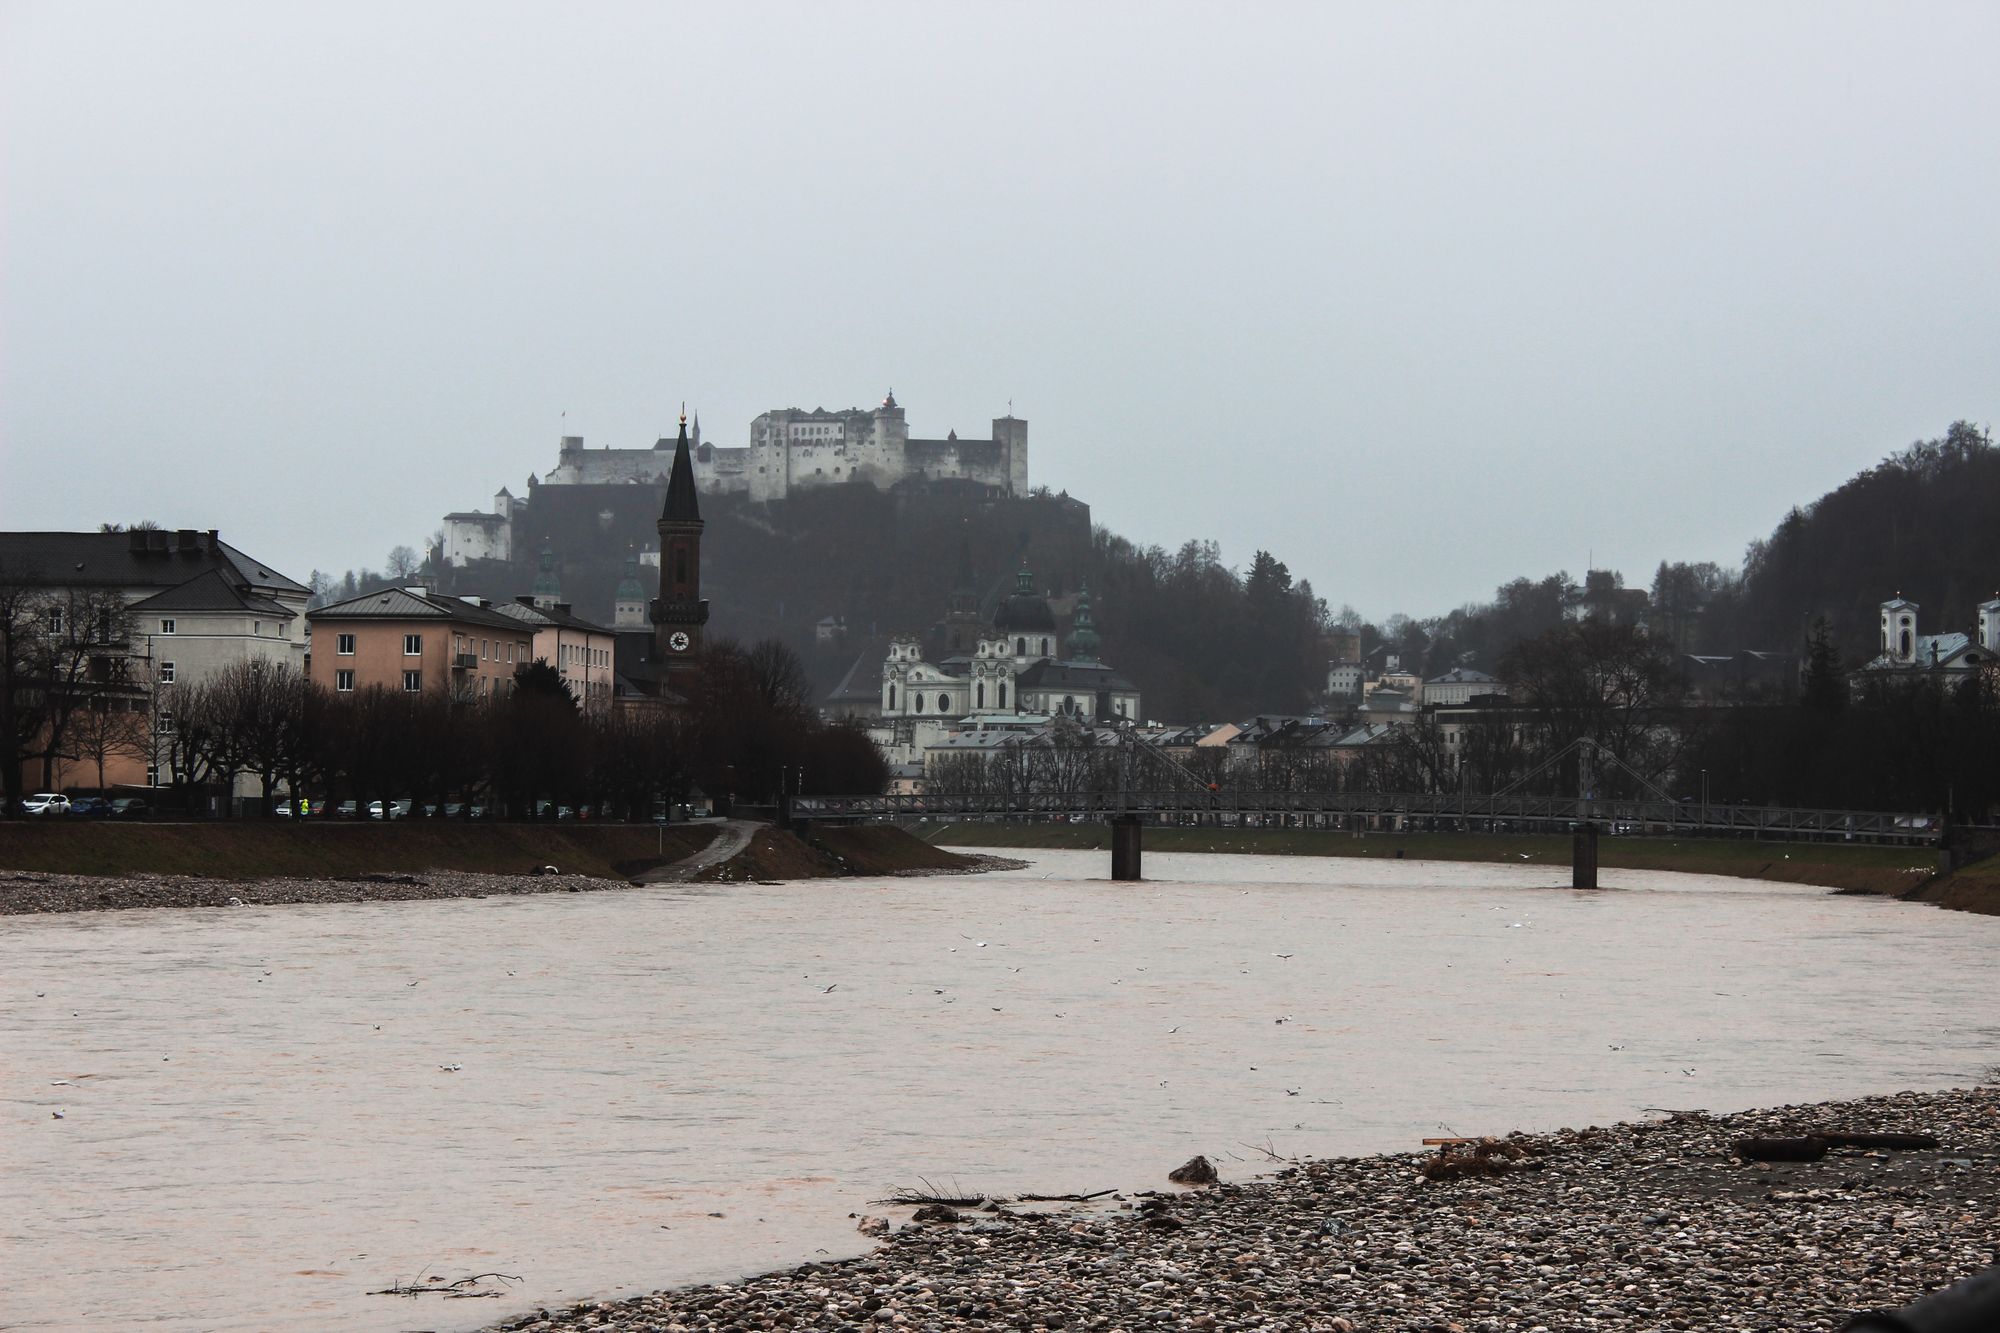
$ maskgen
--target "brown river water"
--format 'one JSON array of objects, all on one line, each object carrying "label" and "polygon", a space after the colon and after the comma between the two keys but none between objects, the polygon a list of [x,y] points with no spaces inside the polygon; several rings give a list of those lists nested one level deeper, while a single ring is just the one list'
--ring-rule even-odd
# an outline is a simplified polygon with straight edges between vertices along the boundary
[{"label": "brown river water", "polygon": [[[1881,900],[1707,877],[1606,871],[1607,892],[1555,890],[1545,866],[1151,854],[1146,885],[1111,885],[1104,853],[1041,852],[1026,870],[988,876],[653,888],[591,895],[0,917],[0,1329],[460,1329],[540,1306],[738,1275],[865,1249],[849,1216],[899,1185],[1014,1193],[1163,1187],[1165,1171],[1199,1151],[1241,1179],[1281,1155],[1415,1150],[1421,1136],[1606,1123],[1656,1107],[1722,1110],[1972,1082],[2000,1060],[2000,920]],[[421,1272],[449,1278],[496,1271],[522,1277],[504,1301],[368,1295]]]}]

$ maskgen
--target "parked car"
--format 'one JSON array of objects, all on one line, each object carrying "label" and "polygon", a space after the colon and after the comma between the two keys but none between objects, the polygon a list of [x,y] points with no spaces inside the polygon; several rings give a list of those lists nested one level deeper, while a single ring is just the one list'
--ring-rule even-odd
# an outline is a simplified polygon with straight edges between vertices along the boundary
[{"label": "parked car", "polygon": [[146,817],[149,812],[149,803],[142,798],[116,798],[109,803],[108,817],[120,819],[138,819]]},{"label": "parked car", "polygon": [[349,819],[355,818],[357,814],[357,804],[354,799],[340,801],[334,811],[336,818]]},{"label": "parked car", "polygon": [[72,803],[65,794],[44,792],[31,795],[23,799],[21,808],[24,814],[36,816],[65,816],[71,813]]},{"label": "parked car", "polygon": [[84,796],[72,799],[70,813],[74,816],[92,818],[103,818],[110,814],[110,802],[106,798],[93,796]]}]

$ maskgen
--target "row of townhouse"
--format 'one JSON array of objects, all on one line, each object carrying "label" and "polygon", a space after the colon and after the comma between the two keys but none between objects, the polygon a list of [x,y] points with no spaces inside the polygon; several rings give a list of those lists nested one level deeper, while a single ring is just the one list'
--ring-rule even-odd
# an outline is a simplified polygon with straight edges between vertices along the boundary
[{"label": "row of townhouse", "polygon": [[339,695],[374,688],[411,692],[444,691],[469,702],[503,698],[515,689],[515,673],[530,662],[543,661],[558,671],[574,699],[587,713],[609,709],[615,697],[615,632],[575,616],[568,605],[524,597],[500,605],[475,597],[448,597],[415,584],[368,593],[307,613],[310,630],[307,675],[315,683]]},{"label": "row of townhouse", "polygon": [[[380,590],[309,612],[310,589],[226,542],[213,530],[140,528],[128,531],[0,533],[0,704],[23,736],[5,754],[10,792],[170,785],[177,697],[242,663],[287,666],[337,694],[378,687],[409,691],[447,690],[466,700],[504,697],[521,666],[542,659],[555,668],[585,711],[608,709],[618,697],[614,633],[575,616],[567,604],[523,598],[502,605],[440,596],[420,587]],[[230,797],[250,795],[247,778]]]}]

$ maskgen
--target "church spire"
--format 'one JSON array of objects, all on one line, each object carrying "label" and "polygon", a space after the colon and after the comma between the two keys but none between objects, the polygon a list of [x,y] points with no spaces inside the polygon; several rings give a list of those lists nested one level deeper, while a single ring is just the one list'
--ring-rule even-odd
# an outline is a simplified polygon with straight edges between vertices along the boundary
[{"label": "church spire", "polygon": [[662,515],[663,520],[700,522],[699,508],[692,468],[687,415],[683,406],[679,424],[679,433],[669,479]]},{"label": "church spire", "polygon": [[1095,630],[1090,596],[1086,582],[1080,589],[1073,614],[1072,629],[1069,639],[1069,654],[1072,660],[1089,663],[1097,662],[1100,649],[1100,640]]}]

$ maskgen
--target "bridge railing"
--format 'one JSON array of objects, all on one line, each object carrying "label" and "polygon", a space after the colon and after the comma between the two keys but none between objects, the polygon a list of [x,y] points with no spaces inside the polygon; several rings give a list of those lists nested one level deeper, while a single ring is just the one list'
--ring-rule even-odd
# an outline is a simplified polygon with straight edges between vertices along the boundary
[{"label": "bridge railing", "polygon": [[978,795],[871,795],[794,797],[789,805],[794,819],[829,821],[923,818],[1103,820],[1121,814],[1169,820],[1215,816],[1241,820],[1364,821],[1395,831],[1430,829],[1487,832],[1564,832],[1585,817],[1612,832],[1884,841],[1918,844],[1936,842],[1940,829],[1935,818],[1918,814],[1643,800],[1595,800],[1542,796],[1475,796],[1441,793],[1327,793],[1255,790],[1200,792],[1167,790],[999,793]]}]

